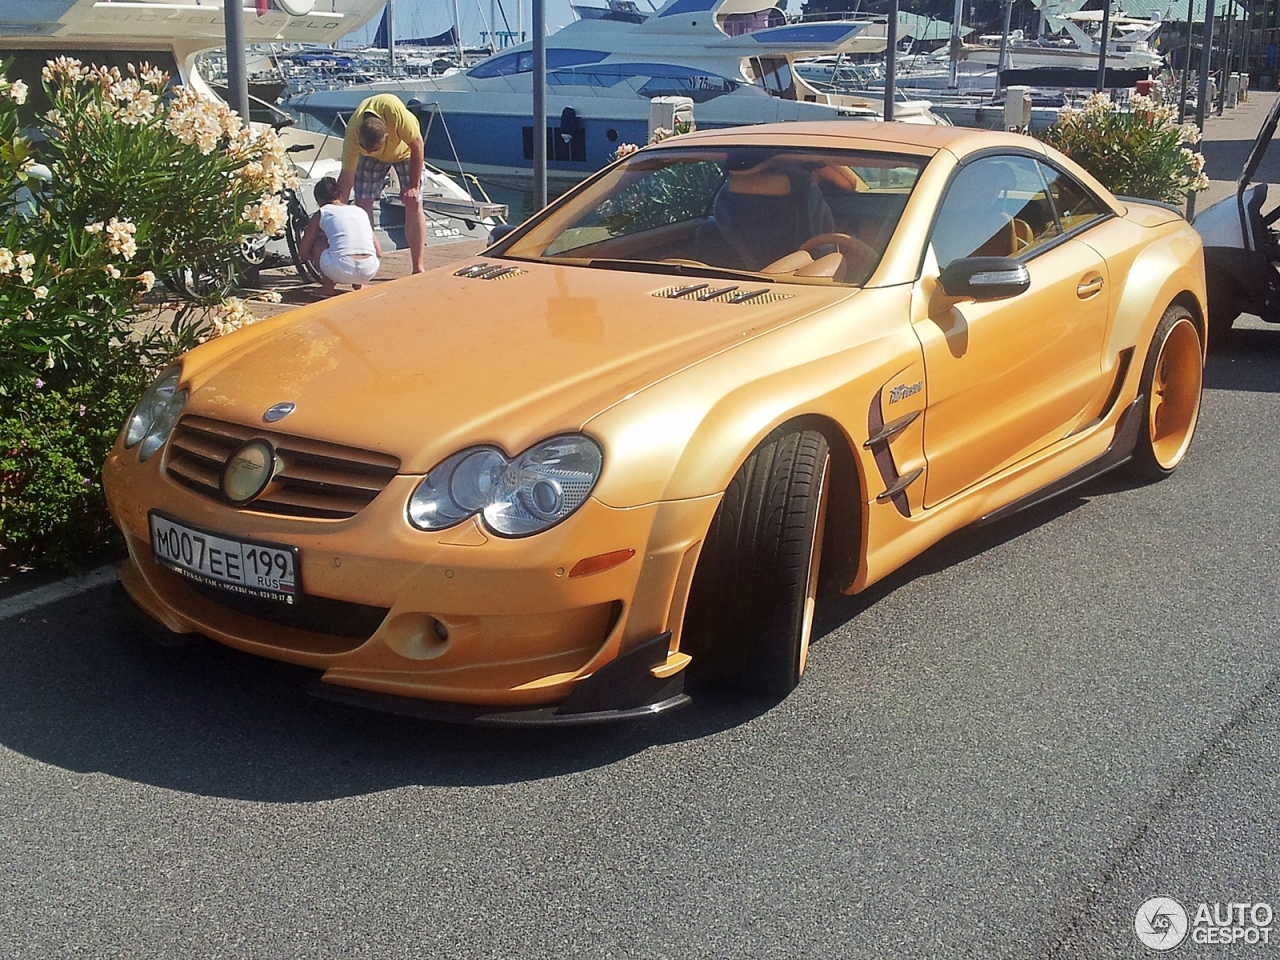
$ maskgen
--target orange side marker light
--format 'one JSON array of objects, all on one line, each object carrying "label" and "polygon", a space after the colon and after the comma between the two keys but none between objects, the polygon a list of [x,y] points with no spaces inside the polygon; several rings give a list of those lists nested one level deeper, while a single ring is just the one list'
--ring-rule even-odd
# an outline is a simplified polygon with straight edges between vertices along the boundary
[{"label": "orange side marker light", "polygon": [[635,555],[635,550],[627,548],[581,559],[573,567],[568,574],[570,578],[586,576],[602,572],[617,566],[625,562]]}]

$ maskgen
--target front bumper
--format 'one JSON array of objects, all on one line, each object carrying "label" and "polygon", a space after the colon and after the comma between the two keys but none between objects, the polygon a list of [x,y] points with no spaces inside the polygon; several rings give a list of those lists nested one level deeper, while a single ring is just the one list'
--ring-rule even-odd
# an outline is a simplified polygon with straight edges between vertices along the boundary
[{"label": "front bumper", "polygon": [[[570,705],[555,722],[584,722],[585,714],[637,711],[646,716],[684,703],[680,687],[668,683],[690,660],[679,651],[679,627],[698,549],[719,499],[712,497],[616,509],[590,499],[572,519],[536,536],[517,540],[494,537],[473,520],[433,535],[412,529],[404,519],[404,505],[418,479],[401,475],[355,517],[339,521],[302,520],[237,509],[177,485],[164,474],[160,455],[140,465],[130,451],[116,447],[104,468],[104,483],[113,517],[124,533],[129,551],[121,580],[130,597],[151,618],[175,634],[198,633],[241,650],[322,670],[325,696],[386,708],[390,701],[357,697],[357,692],[440,703],[453,718],[486,723],[534,723],[554,705]],[[152,561],[147,516],[152,508],[201,528],[232,536],[299,547],[303,601],[319,598],[315,610],[274,608],[290,617],[265,619],[259,611],[200,587]],[[601,689],[610,665],[643,648],[654,661],[644,672],[655,682],[641,700],[599,698],[590,709],[573,706],[579,690]],[[574,579],[567,575],[579,559],[625,548],[635,549],[632,559],[610,570]],[[495,720],[496,709],[533,712],[523,720]],[[661,657],[650,656],[663,635],[669,644]]]}]

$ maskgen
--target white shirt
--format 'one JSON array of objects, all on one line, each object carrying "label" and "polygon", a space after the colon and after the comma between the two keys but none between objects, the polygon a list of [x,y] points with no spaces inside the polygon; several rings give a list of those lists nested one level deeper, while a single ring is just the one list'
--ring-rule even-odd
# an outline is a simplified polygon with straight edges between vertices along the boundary
[{"label": "white shirt", "polygon": [[375,255],[373,230],[368,215],[362,208],[352,205],[330,203],[320,209],[320,228],[327,239],[329,248],[335,256]]}]

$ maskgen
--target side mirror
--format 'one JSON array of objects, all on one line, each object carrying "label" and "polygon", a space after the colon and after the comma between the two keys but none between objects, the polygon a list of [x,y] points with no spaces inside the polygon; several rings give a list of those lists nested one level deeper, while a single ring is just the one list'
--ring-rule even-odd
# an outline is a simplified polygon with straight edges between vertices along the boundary
[{"label": "side mirror", "polygon": [[970,298],[976,301],[992,301],[1010,298],[1025,292],[1030,286],[1029,272],[1024,264],[1012,258],[996,257],[972,257],[953,260],[941,273],[939,280],[940,285],[947,296],[960,299]]},{"label": "side mirror", "polygon": [[297,122],[295,118],[289,115],[283,113],[274,118],[270,125],[272,129],[278,131],[288,127],[292,126]]}]

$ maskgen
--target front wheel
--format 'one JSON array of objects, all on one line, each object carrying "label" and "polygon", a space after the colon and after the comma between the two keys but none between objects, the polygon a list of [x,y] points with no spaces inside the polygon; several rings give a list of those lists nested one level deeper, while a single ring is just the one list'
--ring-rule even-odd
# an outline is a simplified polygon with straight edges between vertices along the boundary
[{"label": "front wheel", "polygon": [[1132,457],[1133,471],[1142,479],[1159,480],[1170,475],[1183,460],[1192,440],[1200,409],[1203,373],[1203,358],[1200,333],[1190,313],[1183,307],[1174,305],[1167,310],[1158,325],[1149,348],[1142,376],[1141,389],[1145,399],[1142,428]]},{"label": "front wheel", "polygon": [[748,457],[731,482],[710,526],[692,585],[682,644],[703,676],[749,691],[780,697],[794,689],[806,667],[816,599],[829,490],[830,454],[826,439],[817,431],[799,431],[770,437]]}]

